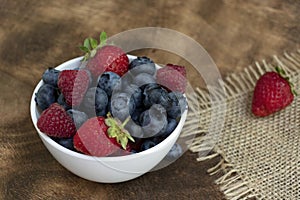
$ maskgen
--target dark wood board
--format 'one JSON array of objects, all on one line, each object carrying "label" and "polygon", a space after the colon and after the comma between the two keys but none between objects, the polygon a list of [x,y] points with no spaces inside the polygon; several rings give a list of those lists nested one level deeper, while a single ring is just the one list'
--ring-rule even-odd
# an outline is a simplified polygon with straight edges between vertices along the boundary
[{"label": "dark wood board", "polygon": [[[0,199],[182,199],[224,199],[223,195],[214,183],[215,177],[210,177],[205,171],[216,163],[217,159],[200,163],[196,161],[197,155],[187,151],[181,158],[171,165],[158,171],[148,173],[137,179],[128,182],[117,184],[103,184],[87,181],[72,174],[63,168],[50,154],[42,144],[31,122],[29,111],[29,104],[32,93],[44,70],[49,67],[53,67],[67,60],[81,55],[78,45],[88,36],[96,37],[104,29],[110,36],[126,30],[142,27],[163,27],[173,29],[183,33],[193,38],[205,48],[214,60],[223,76],[233,72],[241,70],[255,61],[267,58],[274,54],[280,54],[285,51],[293,51],[299,48],[300,40],[300,1],[264,0],[242,1],[238,0],[160,1],[121,0],[105,1],[92,0],[88,1],[78,0],[45,1],[31,0],[0,0],[0,94]],[[181,63],[183,61],[168,54],[153,50],[144,53],[164,63],[173,61]]]}]

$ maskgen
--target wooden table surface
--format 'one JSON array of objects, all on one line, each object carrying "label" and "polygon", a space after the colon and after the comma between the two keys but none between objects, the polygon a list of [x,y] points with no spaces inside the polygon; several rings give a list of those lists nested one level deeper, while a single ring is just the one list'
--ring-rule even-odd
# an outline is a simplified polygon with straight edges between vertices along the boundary
[{"label": "wooden table surface", "polygon": [[[191,37],[201,44],[208,52],[214,60],[223,76],[229,73],[240,70],[257,60],[287,51],[292,51],[299,48],[300,40],[300,2],[291,0],[286,1],[276,0],[261,0],[243,1],[236,0],[148,1],[134,0],[130,1],[66,0],[57,1],[23,0],[0,0],[0,7],[0,89],[1,93],[0,106],[0,199],[173,199],[224,199],[214,182],[215,177],[210,177],[205,170],[218,161],[214,160],[201,163],[196,162],[197,155],[187,152],[178,160],[171,165],[158,171],[149,173],[137,179],[125,183],[115,184],[100,184],[84,180],[72,174],[63,168],[50,154],[42,144],[32,124],[29,113],[29,104],[32,93],[44,70],[57,65],[71,58],[82,55],[77,47],[86,36],[97,36],[103,29],[110,35],[134,28],[153,26],[174,29]],[[144,53],[159,59],[161,63],[169,61],[169,55],[155,51]]]}]

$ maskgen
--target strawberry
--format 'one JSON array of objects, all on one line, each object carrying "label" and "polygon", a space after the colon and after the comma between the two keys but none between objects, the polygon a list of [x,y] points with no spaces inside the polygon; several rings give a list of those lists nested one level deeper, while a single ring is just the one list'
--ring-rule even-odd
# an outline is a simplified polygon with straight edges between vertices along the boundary
[{"label": "strawberry", "polygon": [[286,107],[291,104],[294,98],[295,91],[292,88],[292,84],[287,80],[289,79],[284,77],[285,73],[282,69],[276,67],[276,72],[267,72],[259,78],[256,84],[254,91],[252,102],[252,113],[257,116],[262,117],[270,115],[285,108]]},{"label": "strawberry", "polygon": [[122,148],[126,150],[128,147],[128,140],[135,141],[130,135],[124,128],[125,124],[126,124],[127,120],[122,124],[117,120],[112,118],[109,113],[107,118],[101,117],[95,117],[91,118],[84,123],[78,130],[73,139],[73,142],[75,149],[85,154],[95,156],[99,156],[99,157],[111,155],[117,152]]},{"label": "strawberry", "polygon": [[116,73],[120,76],[124,75],[128,71],[129,67],[129,60],[125,52],[120,48],[116,46],[110,45],[106,45],[106,39],[107,37],[105,32],[102,32],[100,36],[100,43],[98,46],[98,41],[92,38],[86,38],[83,45],[79,48],[86,53],[83,60],[85,61],[87,60],[86,68],[91,71],[94,77],[98,77],[100,75],[104,72],[109,71]]},{"label": "strawberry", "polygon": [[76,128],[74,123],[72,119],[66,112],[64,108],[57,103],[53,103],[47,109],[42,112],[37,122],[37,126],[40,130],[42,132],[50,136],[62,138],[67,138],[73,136],[76,132]]},{"label": "strawberry", "polygon": [[85,70],[64,70],[59,74],[58,81],[58,87],[64,96],[67,104],[70,106],[76,106],[80,104],[89,86],[90,80],[89,73]]},{"label": "strawberry", "polygon": [[106,45],[98,50],[96,54],[93,58],[89,60],[86,67],[92,72],[93,76],[98,76],[104,72],[106,71],[110,71],[115,73],[119,75],[120,76],[124,75],[128,70],[129,66],[129,60],[125,53],[124,53],[122,49],[116,46]]},{"label": "strawberry", "polygon": [[179,92],[184,93],[186,88],[187,83],[186,76],[186,72],[185,67],[171,64],[167,64],[166,66],[157,70],[156,78],[158,84],[162,85],[168,89],[172,91],[176,91]]}]

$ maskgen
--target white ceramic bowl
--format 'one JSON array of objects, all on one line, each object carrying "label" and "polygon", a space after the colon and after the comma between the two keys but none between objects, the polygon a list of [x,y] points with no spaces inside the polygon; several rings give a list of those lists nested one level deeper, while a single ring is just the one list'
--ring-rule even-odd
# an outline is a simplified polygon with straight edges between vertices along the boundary
[{"label": "white ceramic bowl", "polygon": [[[34,100],[36,93],[43,83],[42,79],[36,87],[32,95],[30,108],[32,121],[37,131],[39,136],[46,147],[53,156],[60,164],[73,173],[87,180],[105,183],[114,183],[126,181],[136,178],[148,172],[158,164],[166,155],[177,140],[179,136],[187,116],[187,109],[183,114],[179,123],[175,130],[163,141],[156,146],[142,152],[137,153],[124,156],[112,157],[95,157],[82,154],[72,151],[60,145],[38,129],[37,124],[37,120],[40,115]],[[56,69],[60,70],[67,69],[72,69],[80,66],[80,61],[83,57],[79,57],[68,61],[58,66]],[[134,59],[134,56],[127,56],[131,59]]]}]

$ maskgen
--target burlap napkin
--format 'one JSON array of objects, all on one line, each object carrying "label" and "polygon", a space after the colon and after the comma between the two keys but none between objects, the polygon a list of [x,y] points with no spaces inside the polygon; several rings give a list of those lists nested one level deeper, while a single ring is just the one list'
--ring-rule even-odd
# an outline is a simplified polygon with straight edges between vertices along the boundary
[{"label": "burlap napkin", "polygon": [[[255,66],[248,66],[243,72],[232,74],[224,80],[224,86],[226,90],[226,97],[224,101],[226,105],[226,109],[220,109],[219,114],[225,115],[224,125],[215,146],[210,154],[202,153],[207,151],[207,143],[211,139],[209,135],[208,128],[211,124],[210,118],[212,113],[211,107],[211,103],[205,90],[197,89],[196,96],[189,99],[192,105],[197,101],[201,109],[197,110],[192,107],[192,111],[187,119],[188,126],[184,126],[182,137],[194,136],[193,140],[189,148],[191,151],[199,153],[198,161],[202,161],[220,156],[220,162],[208,171],[211,175],[218,174],[222,174],[215,182],[220,186],[220,190],[224,193],[227,199],[234,200],[251,198],[277,200],[281,199],[300,200],[300,100],[298,95],[290,106],[274,115],[263,118],[254,117],[251,112],[251,105],[253,89],[257,80],[264,72],[273,70],[276,65],[285,69],[295,86],[296,90],[299,95],[300,77],[300,51],[292,53],[285,53],[281,56],[273,56],[270,61],[255,62]],[[198,120],[194,119],[197,115]]]}]

